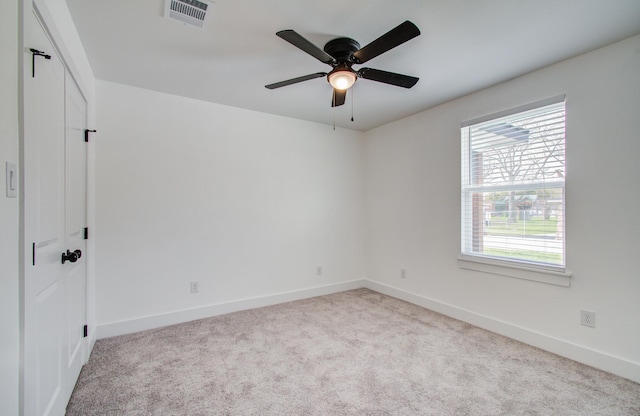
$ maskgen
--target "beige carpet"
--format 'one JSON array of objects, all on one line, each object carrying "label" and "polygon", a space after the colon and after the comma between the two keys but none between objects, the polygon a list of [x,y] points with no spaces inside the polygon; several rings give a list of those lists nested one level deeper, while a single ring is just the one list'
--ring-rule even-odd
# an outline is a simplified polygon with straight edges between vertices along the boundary
[{"label": "beige carpet", "polygon": [[557,356],[390,297],[365,289],[346,292],[205,319],[178,325],[98,341],[88,363],[83,369],[67,410],[67,415],[574,415],[640,415],[640,385]]}]

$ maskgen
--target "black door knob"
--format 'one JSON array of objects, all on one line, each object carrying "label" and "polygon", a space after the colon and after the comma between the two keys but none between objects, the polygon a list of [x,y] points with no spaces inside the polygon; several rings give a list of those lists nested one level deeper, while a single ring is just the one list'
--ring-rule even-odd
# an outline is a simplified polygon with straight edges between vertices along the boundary
[{"label": "black door knob", "polygon": [[67,261],[74,263],[82,256],[81,250],[78,249],[73,252],[69,250],[66,251],[66,253],[62,253],[61,259],[63,265]]}]

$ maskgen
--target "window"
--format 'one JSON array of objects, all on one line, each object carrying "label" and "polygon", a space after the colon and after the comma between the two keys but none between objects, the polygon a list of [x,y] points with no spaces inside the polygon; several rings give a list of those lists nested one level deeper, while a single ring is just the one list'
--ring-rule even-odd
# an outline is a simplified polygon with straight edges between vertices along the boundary
[{"label": "window", "polygon": [[462,168],[461,259],[542,271],[565,272],[565,110],[564,95],[509,111],[461,123],[462,157]]}]

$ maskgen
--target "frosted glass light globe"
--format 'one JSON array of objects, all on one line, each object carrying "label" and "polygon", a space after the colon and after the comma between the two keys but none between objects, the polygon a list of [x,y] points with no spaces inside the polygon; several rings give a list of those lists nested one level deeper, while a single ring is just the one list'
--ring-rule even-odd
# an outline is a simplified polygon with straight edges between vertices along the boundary
[{"label": "frosted glass light globe", "polygon": [[328,79],[329,83],[337,90],[346,90],[352,86],[355,82],[357,78],[356,74],[351,71],[345,70],[340,70],[329,74]]}]

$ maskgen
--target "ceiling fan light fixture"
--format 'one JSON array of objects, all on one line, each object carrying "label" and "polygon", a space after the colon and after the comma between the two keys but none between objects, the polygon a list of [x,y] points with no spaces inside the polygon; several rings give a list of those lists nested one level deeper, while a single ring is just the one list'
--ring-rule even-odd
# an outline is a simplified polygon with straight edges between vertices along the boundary
[{"label": "ceiling fan light fixture", "polygon": [[352,70],[348,69],[340,69],[336,68],[335,70],[328,74],[328,81],[332,86],[334,88],[338,90],[347,90],[356,82],[357,76]]},{"label": "ceiling fan light fixture", "polygon": [[336,107],[344,105],[347,92],[359,78],[366,79],[398,87],[411,88],[418,82],[419,78],[371,68],[361,68],[356,71],[351,68],[353,64],[362,64],[420,35],[420,30],[411,21],[406,21],[363,47],[354,39],[343,37],[333,39],[326,43],[323,49],[319,48],[303,36],[291,29],[278,31],[276,35],[319,61],[332,67],[330,72],[318,72],[266,85],[266,89],[274,89],[321,77],[326,77],[327,81],[333,88],[331,106]]}]

